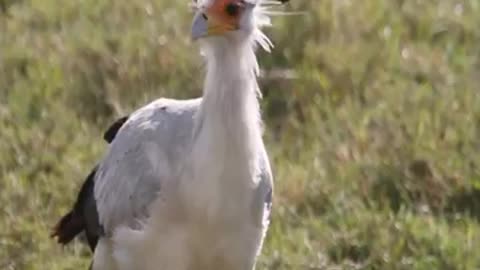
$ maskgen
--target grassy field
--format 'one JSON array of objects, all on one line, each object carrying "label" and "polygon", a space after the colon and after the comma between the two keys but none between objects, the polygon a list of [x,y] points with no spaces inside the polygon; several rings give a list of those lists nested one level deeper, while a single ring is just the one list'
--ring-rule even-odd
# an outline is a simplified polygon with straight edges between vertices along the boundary
[{"label": "grassy field", "polygon": [[[259,266],[260,270],[333,269],[480,269],[480,0],[377,0],[363,1],[341,0],[293,0],[286,10],[301,11],[303,15],[274,18],[275,27],[266,31],[277,47],[272,54],[260,53],[260,61],[265,73],[261,80],[264,96],[262,107],[267,130],[266,139],[274,167],[276,188],[273,221]],[[83,179],[105,150],[106,145],[101,139],[102,130],[113,120],[158,97],[188,98],[199,96],[203,73],[197,46],[189,41],[191,15],[186,1],[148,0],[93,0],[71,1],[47,0],[0,0],[0,269],[87,269],[91,254],[79,240],[63,249],[48,238],[50,230],[57,220],[71,205]]]}]

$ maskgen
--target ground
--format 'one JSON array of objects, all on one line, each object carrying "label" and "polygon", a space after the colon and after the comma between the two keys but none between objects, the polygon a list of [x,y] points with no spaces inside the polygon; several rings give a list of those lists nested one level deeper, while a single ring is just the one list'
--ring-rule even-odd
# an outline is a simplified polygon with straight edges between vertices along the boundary
[{"label": "ground", "polygon": [[[362,1],[340,0],[292,0],[285,10],[301,14],[274,18],[274,27],[266,31],[276,46],[272,54],[259,53],[263,74],[261,84],[264,95],[262,106],[266,129],[266,140],[272,160],[276,184],[272,223],[258,269],[480,269],[480,141],[480,52],[479,48],[480,2],[475,0],[380,0]],[[189,98],[200,95],[203,70],[197,46],[189,40],[191,17],[187,1],[147,0],[124,1],[114,0],[61,1],[57,0],[0,0],[0,235],[0,269],[88,269],[90,253],[80,240],[64,248],[55,244],[48,234],[57,219],[69,209],[84,177],[104,153],[106,145],[101,138],[103,130],[112,121],[157,97]]]}]

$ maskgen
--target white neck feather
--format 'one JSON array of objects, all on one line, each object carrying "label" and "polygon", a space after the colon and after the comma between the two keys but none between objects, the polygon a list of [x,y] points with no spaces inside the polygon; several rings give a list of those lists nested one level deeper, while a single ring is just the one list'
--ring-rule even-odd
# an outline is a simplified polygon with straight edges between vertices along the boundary
[{"label": "white neck feather", "polygon": [[[237,46],[230,44],[225,39],[206,46],[204,52],[207,59],[207,73],[205,82],[203,99],[198,113],[196,117],[192,155],[190,160],[193,170],[193,182],[188,195],[210,218],[221,213],[238,214],[236,208],[241,207],[243,200],[246,204],[249,199],[245,192],[256,184],[254,175],[257,171],[257,150],[263,146],[261,135],[261,121],[257,91],[256,71],[257,64],[253,48],[248,44]],[[219,211],[224,209],[229,207],[229,211]]]},{"label": "white neck feather", "polygon": [[227,140],[229,144],[235,139],[249,139],[239,135],[246,135],[259,129],[260,123],[259,105],[257,97],[258,89],[256,78],[257,62],[253,49],[249,44],[233,45],[227,41],[222,40],[212,45],[206,46],[204,52],[207,59],[207,72],[204,86],[203,99],[198,117],[195,135],[203,131],[205,124],[213,125],[220,134],[228,135]]}]

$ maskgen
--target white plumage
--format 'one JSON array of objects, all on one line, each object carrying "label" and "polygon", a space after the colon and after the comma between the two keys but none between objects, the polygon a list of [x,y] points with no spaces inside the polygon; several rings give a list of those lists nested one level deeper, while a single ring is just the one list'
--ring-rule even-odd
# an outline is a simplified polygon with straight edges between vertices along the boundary
[{"label": "white plumage", "polygon": [[264,12],[267,1],[212,0],[198,3],[198,9],[192,28],[192,37],[200,41],[207,64],[207,70],[202,99],[185,100],[159,99],[133,113],[119,131],[96,173],[94,193],[100,221],[106,235],[100,238],[94,257],[93,270],[196,270],[200,269],[219,270],[249,270],[253,269],[267,229],[272,195],[272,176],[262,137],[257,84],[256,79],[258,67],[254,51],[257,43],[268,50],[271,45],[259,27],[270,23]]}]

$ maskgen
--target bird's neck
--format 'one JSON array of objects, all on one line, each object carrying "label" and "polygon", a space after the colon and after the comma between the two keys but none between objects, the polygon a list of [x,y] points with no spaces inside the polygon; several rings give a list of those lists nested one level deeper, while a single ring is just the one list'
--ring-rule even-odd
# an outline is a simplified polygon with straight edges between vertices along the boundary
[{"label": "bird's neck", "polygon": [[[207,73],[205,82],[203,99],[196,120],[192,157],[193,155],[194,178],[202,192],[190,196],[199,195],[198,202],[203,200],[208,216],[219,212],[218,207],[227,208],[239,206],[241,200],[248,200],[248,198],[241,198],[243,191],[254,185],[258,154],[263,145],[261,134],[261,122],[257,92],[256,72],[257,64],[252,47],[224,48],[218,47],[206,52],[207,62]],[[229,195],[231,198],[221,198]],[[239,198],[235,199],[238,194]]]},{"label": "bird's neck", "polygon": [[260,124],[261,120],[257,93],[258,87],[256,79],[257,61],[253,50],[250,45],[238,46],[219,46],[207,50],[207,73],[205,81],[203,99],[199,113],[195,132],[196,138],[211,141],[210,149],[226,152],[217,154],[237,155],[241,153],[228,151],[243,149],[251,151],[261,136]]},{"label": "bird's neck", "polygon": [[204,87],[203,101],[201,107],[201,116],[203,121],[207,121],[212,124],[218,125],[219,131],[232,132],[244,129],[246,124],[250,129],[259,125],[259,108],[257,96],[257,84],[255,71],[256,65],[256,59],[252,49],[246,46],[245,47],[224,49],[221,47],[217,48],[210,53],[207,65],[207,72]]}]

